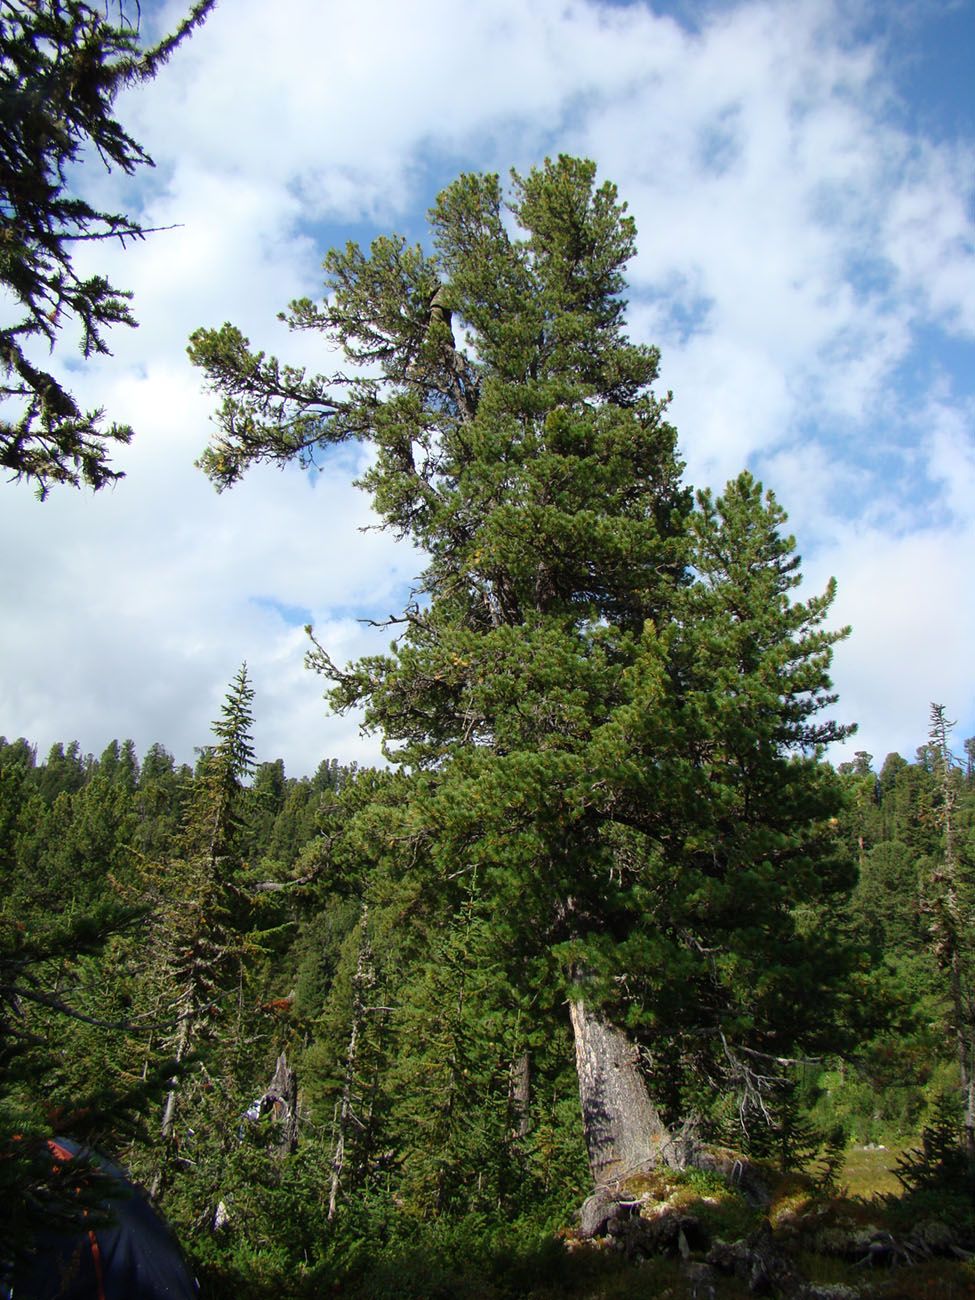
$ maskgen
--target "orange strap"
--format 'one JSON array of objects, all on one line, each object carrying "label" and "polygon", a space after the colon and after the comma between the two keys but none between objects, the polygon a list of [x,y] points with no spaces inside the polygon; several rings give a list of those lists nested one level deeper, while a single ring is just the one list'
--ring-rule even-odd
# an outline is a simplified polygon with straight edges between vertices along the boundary
[{"label": "orange strap", "polygon": [[[106,1300],[105,1295],[103,1269],[99,1244],[94,1230],[89,1230],[88,1234],[96,1280],[97,1292],[97,1300]],[[55,1158],[63,1162],[73,1160],[73,1153],[53,1139],[48,1139],[47,1145]]]},{"label": "orange strap", "polygon": [[97,1300],[105,1300],[104,1282],[102,1264],[100,1249],[96,1234],[92,1229],[88,1232],[96,1278],[97,1292]]}]

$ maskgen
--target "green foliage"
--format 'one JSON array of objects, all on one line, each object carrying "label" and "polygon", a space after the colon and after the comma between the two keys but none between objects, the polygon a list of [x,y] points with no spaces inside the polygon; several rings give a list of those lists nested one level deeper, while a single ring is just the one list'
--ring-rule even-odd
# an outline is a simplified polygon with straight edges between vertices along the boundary
[{"label": "green foliage", "polygon": [[936,1190],[962,1194],[969,1197],[975,1196],[975,1165],[970,1154],[965,1151],[962,1141],[962,1130],[957,1099],[949,1095],[943,1095],[937,1100],[931,1120],[922,1131],[920,1148],[905,1153],[896,1164],[895,1175],[907,1193]]},{"label": "green foliage", "polygon": [[745,1146],[749,1154],[773,1161],[781,1173],[805,1170],[819,1153],[823,1143],[823,1134],[817,1131],[806,1112],[799,1087],[793,1080],[782,1080],[763,1100],[766,1111],[764,1124],[757,1116],[748,1129]]},{"label": "green foliage", "polygon": [[218,743],[202,752],[175,858],[156,866],[145,882],[155,893],[150,963],[147,976],[153,1010],[171,1023],[162,1040],[178,1065],[198,1052],[203,1055],[195,1070],[172,1081],[163,1116],[164,1157],[190,1161],[195,1173],[205,1170],[200,1153],[208,1141],[228,1132],[244,1106],[235,1058],[249,1009],[243,1001],[248,928],[252,925],[251,909],[237,882],[242,870],[240,847],[244,833],[242,780],[253,768],[253,748],[250,735],[252,691],[244,664],[234,678],[212,730]]},{"label": "green foliage", "polygon": [[[853,884],[852,865],[835,832],[843,800],[837,776],[818,760],[823,747],[848,729],[816,717],[832,701],[828,674],[832,645],[845,634],[824,629],[834,590],[798,602],[799,561],[776,499],[745,473],[716,498],[686,490],[665,403],[652,394],[659,354],[625,337],[624,268],[634,250],[635,228],[611,183],[597,184],[594,164],[562,156],[512,180],[507,194],[496,176],[464,175],[442,192],[430,214],[432,254],[394,235],[327,254],[324,303],[293,302],[287,319],[294,329],[318,329],[343,350],[354,377],[309,376],[250,349],[234,326],[194,333],[189,354],[222,398],[217,438],[201,462],[219,488],[232,484],[252,462],[303,460],[345,439],[369,437],[376,454],[362,481],[386,526],[423,548],[430,561],[392,649],[341,669],[317,642],[308,660],[330,680],[333,708],[361,707],[402,776],[352,813],[330,845],[330,864],[372,860],[409,912],[396,1016],[426,1047],[399,1058],[405,1083],[389,1113],[398,1143],[423,1135],[403,1172],[421,1201],[442,1211],[473,1160],[496,1196],[503,1176],[489,1175],[487,1152],[504,1153],[502,1022],[521,1002],[540,1020],[586,975],[587,994],[652,1048],[653,1068],[675,1110],[700,1078],[753,1093],[761,1072],[746,1064],[752,1046],[766,1053],[819,1046],[833,1030],[835,997],[853,963],[835,923],[835,904]],[[478,1121],[458,1129],[453,1107],[469,1110],[468,1087],[479,1097]]]},{"label": "green foliage", "polygon": [[60,743],[53,745],[43,766],[36,770],[36,784],[39,794],[51,805],[59,795],[75,793],[82,788],[89,774],[92,760],[89,755],[87,760],[81,755],[78,741],[72,741],[66,747]]},{"label": "green foliage", "polygon": [[945,1048],[943,1035],[931,1032],[925,1041],[916,1040],[909,1028],[904,1037],[894,1034],[878,1035],[859,1049],[855,1060],[821,1073],[817,1093],[810,1101],[810,1117],[818,1129],[825,1132],[840,1126],[850,1142],[887,1144],[915,1136],[935,1098],[946,1088],[952,1087],[957,1078],[957,1070],[942,1058]]},{"label": "green foliage", "polygon": [[99,211],[70,189],[67,172],[91,149],[106,165],[130,174],[152,160],[112,114],[117,94],[126,86],[152,78],[176,46],[206,17],[215,0],[197,0],[173,33],[151,49],[140,48],[137,3],[130,17],[120,3],[117,22],[83,0],[5,0],[0,20],[0,279],[20,318],[0,331],[0,396],[22,413],[0,419],[0,466],[34,483],[42,499],[54,483],[86,484],[96,489],[122,476],[108,464],[111,443],[128,443],[133,431],[115,423],[104,429],[102,410],[83,412],[61,382],[34,361],[35,343],[54,349],[63,326],[70,321],[78,328],[83,357],[108,353],[103,331],[115,324],[136,325],[127,302],[131,295],[114,287],[101,274],[83,278],[73,265],[72,246],[76,240],[141,239],[145,230],[129,216]]},{"label": "green foliage", "polygon": [[846,1159],[847,1139],[842,1127],[837,1126],[828,1135],[814,1171],[814,1185],[817,1191],[829,1195],[837,1194],[841,1187],[841,1177],[843,1173]]},{"label": "green foliage", "polygon": [[516,1203],[525,1197],[527,1176],[516,1136],[520,1118],[513,1113],[512,1076],[519,1054],[526,1051],[489,920],[480,913],[473,899],[467,898],[457,913],[438,927],[413,975],[396,992],[401,1007],[396,1032],[404,1047],[412,1041],[414,1049],[397,1057],[390,1078],[394,1097],[390,1126],[403,1163],[402,1197],[419,1212],[472,1211]]},{"label": "green foliage", "polygon": [[[150,1099],[159,1096],[160,1080],[152,1076],[127,1081],[101,1068],[106,1058],[105,1041],[123,1026],[111,1017],[119,1012],[94,966],[109,939],[133,922],[133,911],[108,898],[76,908],[69,901],[62,912],[30,908],[31,900],[22,894],[0,903],[0,1181],[5,1197],[4,1223],[0,1235],[0,1285],[15,1256],[39,1229],[65,1221],[77,1221],[99,1198],[99,1187],[90,1187],[83,1172],[68,1186],[46,1154],[45,1140],[54,1132],[69,1131],[80,1139],[113,1144],[133,1135]],[[91,1045],[92,1031],[97,1030],[95,1046]],[[91,996],[94,979],[98,995]]]},{"label": "green foliage", "polygon": [[[364,772],[346,781],[330,761],[321,793],[284,777],[277,763],[263,768],[278,814],[255,834],[254,787],[240,786],[224,865],[238,883],[248,878],[240,853],[261,854],[293,793],[300,818],[313,803],[314,842],[300,864],[287,854],[261,860],[272,876],[310,878],[297,892],[270,893],[260,913],[234,910],[246,928],[234,987],[233,1012],[205,1033],[181,1094],[182,1116],[194,1130],[169,1172],[165,1205],[211,1295],[260,1296],[283,1293],[313,1296],[334,1287],[365,1297],[399,1285],[403,1294],[523,1295],[624,1294],[647,1281],[646,1270],[563,1250],[546,1232],[569,1221],[587,1183],[569,1036],[558,1005],[558,975],[520,916],[490,912],[481,856],[442,861],[425,830],[428,808],[440,806],[441,786],[394,774]],[[114,890],[98,895],[99,874],[80,846],[89,842],[120,876],[134,867],[126,842],[168,842],[174,861],[187,846],[186,828],[174,842],[173,821],[214,801],[207,765],[181,775],[160,745],[132,764],[137,784],[120,778],[121,744],[87,764],[77,745],[54,750],[54,771],[86,773],[81,788],[52,789],[53,803],[35,793],[44,777],[27,741],[0,747],[0,809],[23,829],[6,843],[13,886],[8,966],[30,971],[41,993],[56,987],[67,1011],[20,998],[25,1026],[49,1044],[9,1040],[0,1112],[4,1132],[37,1141],[54,1128],[86,1134],[121,1157],[146,1179],[155,1169],[160,1095],[172,1071],[149,1051],[142,1014],[146,922],[113,932]],[[895,1131],[912,1132],[958,1082],[943,1028],[944,1009],[913,891],[902,837],[890,856],[898,871],[875,910],[861,887],[848,915],[878,958],[859,1024],[875,1026],[856,1063],[804,1070],[783,1129],[774,1092],[764,1095],[776,1125],[768,1132],[749,1119],[759,1147],[810,1169],[809,1197],[838,1177],[842,1137],[822,1151],[815,1136],[838,1122],[857,1141],[884,1141]],[[363,897],[368,900],[374,983],[369,987],[353,1091],[356,1120],[346,1154],[336,1217],[326,1219],[334,1153],[334,1115],[344,1084]],[[266,1085],[276,1048],[288,1040],[299,1067],[307,1110],[296,1157],[275,1157],[273,1125],[244,1123],[240,1113]],[[674,1114],[700,1109],[727,1139],[739,1142],[738,1098],[704,1073],[692,1088],[686,1045],[658,1041],[651,1077],[688,1075],[675,1094]],[[921,1185],[884,1210],[905,1233],[926,1216],[967,1234],[970,1212],[964,1190]],[[754,1215],[705,1175],[688,1172],[680,1195],[718,1236],[748,1235]],[[71,890],[68,862],[107,907],[99,924],[79,898],[72,918],[38,906],[57,869],[60,889]],[[41,1203],[17,1199],[16,1187],[34,1186],[16,1157],[4,1162],[13,1235]],[[531,1062],[527,1123],[518,1134],[510,1064],[524,1048]],[[614,860],[632,872],[632,838],[615,832]],[[115,807],[128,814],[102,823],[102,839],[85,839],[94,817]],[[879,834],[864,856],[884,867],[887,842]],[[604,952],[610,992],[617,946],[599,949],[590,935],[589,950]],[[213,1212],[221,1201],[230,1216],[226,1228],[212,1232]],[[37,866],[18,881],[18,853]],[[957,1101],[951,1102],[951,1127],[957,1152]],[[500,835],[493,867],[505,865]]]},{"label": "green foliage", "polygon": [[[241,668],[193,772],[162,750],[110,744],[97,762],[68,745],[39,766],[27,742],[0,746],[0,862],[30,926],[7,926],[0,966],[26,988],[71,994],[76,1015],[51,1082],[59,1101],[91,1075],[130,1082],[167,1070],[162,1127],[144,1095],[130,1162],[160,1190],[213,1294],[486,1295],[626,1294],[636,1283],[616,1263],[536,1241],[580,1201],[588,1178],[566,1003],[581,997],[628,1037],[664,1120],[750,1146],[786,1169],[813,1168],[803,1187],[835,1188],[845,1136],[912,1124],[950,1070],[946,968],[930,930],[965,904],[972,860],[968,795],[932,741],[913,765],[889,760],[876,778],[865,753],[837,774],[821,758],[848,730],[829,720],[832,590],[799,599],[800,563],[779,502],[748,474],[696,498],[682,485],[675,433],[652,389],[659,357],[625,337],[622,275],[636,236],[624,206],[590,163],[562,157],[520,177],[462,176],[437,198],[428,252],[393,236],[328,254],[325,301],[291,304],[291,327],[319,329],[345,350],[345,376],[313,376],[253,352],[234,326],[194,334],[190,354],[223,398],[216,441],[202,459],[218,486],[228,486],[254,461],[307,460],[347,438],[369,438],[375,451],[364,480],[386,525],[423,549],[429,561],[388,652],[341,667],[314,641],[309,662],[328,677],[335,708],[360,707],[385,740],[390,770],[361,772],[327,759],[311,779],[289,780],[280,761],[254,764],[251,685]],[[300,1071],[303,1111],[297,1154],[280,1154],[273,1119],[243,1119],[283,1047]],[[748,1232],[751,1211],[708,1178],[690,1173],[678,1190],[691,1203],[715,1201],[714,1230]],[[13,1002],[5,1046],[22,1073],[3,1098],[21,1115],[47,1055],[17,1037]],[[111,910],[137,898],[148,913],[132,932],[111,932]],[[41,919],[65,898],[75,909],[61,934]],[[949,837],[955,894],[936,892]],[[32,1030],[63,1009],[34,1000]],[[791,1079],[796,1054],[825,1058]],[[963,927],[954,926],[951,954],[968,956]]]},{"label": "green foliage", "polygon": [[817,1107],[823,1122],[839,1122],[858,1141],[880,1141],[914,1135],[928,1108],[945,1088],[958,1087],[963,1064],[971,1075],[970,985],[971,981],[971,911],[975,895],[975,857],[972,832],[974,808],[969,784],[947,747],[948,734],[943,712],[935,710],[938,732],[909,765],[900,755],[889,755],[875,778],[865,754],[842,774],[851,796],[842,825],[859,860],[860,873],[849,916],[850,931],[867,959],[858,1007],[851,1006],[860,1040],[855,1064],[830,1091],[829,1105]]}]

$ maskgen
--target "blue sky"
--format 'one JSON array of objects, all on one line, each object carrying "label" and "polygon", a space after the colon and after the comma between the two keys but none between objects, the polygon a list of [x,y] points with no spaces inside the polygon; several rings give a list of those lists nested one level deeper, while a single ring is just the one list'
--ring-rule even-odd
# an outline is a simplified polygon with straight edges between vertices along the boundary
[{"label": "blue sky", "polygon": [[[245,658],[255,680],[259,756],[282,757],[292,775],[312,770],[323,756],[369,762],[379,751],[354,718],[330,718],[304,662],[306,620],[338,661],[378,648],[385,638],[356,620],[398,611],[423,558],[372,530],[368,501],[351,486],[361,452],[347,448],[316,477],[265,470],[218,497],[191,463],[207,441],[211,400],[184,356],[190,330],[232,319],[259,345],[328,372],[335,362],[312,337],[290,338],[275,317],[292,297],[321,292],[320,259],[329,245],[394,230],[419,239],[436,190],[460,170],[522,170],[557,150],[593,157],[631,205],[639,230],[629,292],[631,335],[659,345],[690,482],[717,488],[746,465],[777,493],[797,537],[810,591],[838,578],[835,623],[855,626],[835,661],[840,717],[861,724],[852,749],[911,754],[924,739],[931,700],[958,719],[957,746],[975,730],[970,648],[975,641],[975,89],[975,2],[822,0],[611,5],[590,0],[419,0],[405,7],[390,0],[287,0],[272,23],[264,0],[226,0],[154,83],[125,96],[120,115],[157,161],[156,170],[132,181],[87,164],[78,179],[95,201],[174,228],[126,251],[86,246],[80,254],[134,293],[140,329],[113,335],[114,356],[72,373],[74,389],[138,431],[118,460],[128,477],[109,494],[57,493],[40,506],[25,487],[5,485],[0,530],[8,565],[0,589],[0,732],[49,743],[73,738],[96,753],[113,737],[164,743],[182,759],[206,739],[228,681]],[[174,22],[179,5],[142,5],[147,24]]]}]

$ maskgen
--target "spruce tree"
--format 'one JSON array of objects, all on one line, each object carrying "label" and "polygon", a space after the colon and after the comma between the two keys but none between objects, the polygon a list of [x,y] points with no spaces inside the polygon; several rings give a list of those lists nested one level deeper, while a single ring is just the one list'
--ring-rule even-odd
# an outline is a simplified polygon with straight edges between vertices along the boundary
[{"label": "spruce tree", "polygon": [[947,981],[951,1028],[954,1036],[964,1108],[964,1124],[966,1150],[969,1161],[975,1163],[975,992],[972,979],[972,952],[970,938],[975,911],[975,893],[970,869],[966,870],[960,854],[957,806],[960,782],[948,740],[955,723],[948,721],[944,705],[931,704],[928,753],[937,796],[934,818],[940,832],[939,850],[927,882],[927,906],[933,950],[938,965]]},{"label": "spruce tree", "polygon": [[[147,882],[155,905],[151,940],[152,966],[149,973],[157,1018],[165,1017],[170,1025],[157,1048],[168,1052],[178,1069],[167,1091],[161,1122],[163,1161],[153,1188],[159,1195],[174,1164],[195,1143],[201,1152],[234,1112],[236,1079],[232,1064],[249,908],[239,884],[243,866],[240,850],[243,834],[244,781],[254,768],[251,736],[253,691],[244,664],[235,676],[213,728],[217,743],[203,751],[177,846],[178,855],[148,873]],[[185,1063],[193,1057],[198,1063],[190,1070]]]}]

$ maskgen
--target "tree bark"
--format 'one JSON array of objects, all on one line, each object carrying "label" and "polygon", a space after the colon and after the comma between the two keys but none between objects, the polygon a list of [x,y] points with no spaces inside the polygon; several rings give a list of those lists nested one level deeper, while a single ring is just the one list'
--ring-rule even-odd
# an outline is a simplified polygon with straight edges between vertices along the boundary
[{"label": "tree bark", "polygon": [[281,1156],[293,1154],[297,1148],[298,1138],[298,1086],[296,1073],[288,1064],[285,1052],[281,1053],[277,1059],[275,1071],[262,1103],[266,1102],[273,1112],[275,1120],[280,1127],[280,1137],[275,1146],[275,1154]]},{"label": "tree bark", "polygon": [[621,1030],[611,1024],[601,1012],[590,1007],[581,998],[570,1001],[570,1012],[574,1035],[580,1100],[585,1138],[592,1175],[597,1187],[619,1182],[629,1174],[666,1159],[670,1136],[649,1096],[640,1066],[638,1049]]},{"label": "tree bark", "polygon": [[531,1062],[528,1050],[522,1050],[510,1065],[508,1102],[511,1121],[510,1131],[512,1139],[524,1139],[530,1131],[531,1074]]}]

